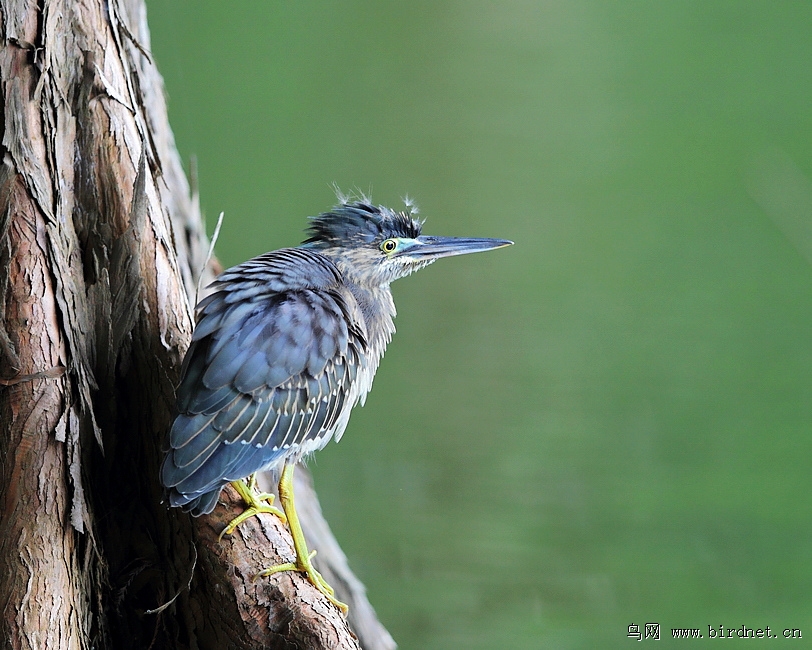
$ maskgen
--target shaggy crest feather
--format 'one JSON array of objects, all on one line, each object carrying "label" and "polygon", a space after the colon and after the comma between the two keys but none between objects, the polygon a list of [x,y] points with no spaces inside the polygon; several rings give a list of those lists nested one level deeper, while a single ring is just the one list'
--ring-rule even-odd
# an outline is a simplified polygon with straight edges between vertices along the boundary
[{"label": "shaggy crest feather", "polygon": [[316,217],[311,217],[308,238],[301,244],[306,247],[317,249],[351,245],[363,246],[391,237],[417,238],[421,232],[423,222],[413,217],[418,213],[412,203],[406,203],[406,211],[395,211],[385,206],[375,206],[364,199],[347,203],[341,203],[331,210]]}]

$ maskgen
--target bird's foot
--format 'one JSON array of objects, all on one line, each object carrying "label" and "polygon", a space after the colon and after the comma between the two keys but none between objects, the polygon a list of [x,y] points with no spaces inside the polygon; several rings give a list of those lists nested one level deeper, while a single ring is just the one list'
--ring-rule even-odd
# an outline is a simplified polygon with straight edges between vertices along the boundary
[{"label": "bird's foot", "polygon": [[296,556],[295,561],[270,567],[261,572],[257,577],[288,571],[297,571],[305,573],[312,584],[346,616],[348,612],[348,606],[335,598],[335,591],[325,580],[312,564],[312,559],[315,555],[316,551],[309,552],[294,503],[293,486],[293,475],[295,464],[291,463],[286,463],[281,474],[278,486],[281,504],[284,509]]},{"label": "bird's foot", "polygon": [[316,555],[316,551],[314,550],[302,558],[298,556],[295,562],[286,563],[270,567],[259,573],[257,577],[262,577],[282,572],[291,571],[299,571],[305,573],[312,584],[331,602],[346,616],[348,612],[348,605],[336,599],[334,589],[327,583],[323,577],[314,567],[311,560]]},{"label": "bird's foot", "polygon": [[272,505],[276,495],[269,493],[258,493],[254,491],[256,483],[256,478],[253,474],[247,484],[244,480],[235,481],[231,484],[240,495],[248,507],[239,515],[230,521],[220,534],[218,539],[221,540],[226,535],[231,535],[242,522],[260,513],[268,513],[273,514],[279,518],[286,524],[287,520],[285,513]]}]

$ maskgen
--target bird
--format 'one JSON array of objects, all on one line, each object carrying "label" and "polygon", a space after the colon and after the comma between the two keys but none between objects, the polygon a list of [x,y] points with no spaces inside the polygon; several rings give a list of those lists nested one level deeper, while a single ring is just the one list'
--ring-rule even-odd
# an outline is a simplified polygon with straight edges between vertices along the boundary
[{"label": "bird", "polygon": [[[299,570],[346,615],[347,607],[314,567],[295,508],[292,481],[295,464],[344,434],[353,407],[364,403],[385,350],[395,331],[396,310],[389,284],[444,257],[480,252],[512,245],[511,240],[424,236],[415,204],[407,200],[404,211],[373,204],[367,197],[353,199],[340,197],[338,206],[311,219],[306,239],[298,246],[271,251],[224,271],[210,286],[211,292],[196,305],[196,325],[183,362],[176,397],[176,415],[169,433],[169,447],[159,474],[170,504],[198,516],[213,512],[222,488],[231,482],[248,506],[222,533],[231,534],[242,521],[261,512],[271,512],[287,523],[293,540],[296,560],[265,569],[260,575]],[[255,493],[254,475],[264,470],[277,473],[281,511],[272,505],[273,495]]]}]

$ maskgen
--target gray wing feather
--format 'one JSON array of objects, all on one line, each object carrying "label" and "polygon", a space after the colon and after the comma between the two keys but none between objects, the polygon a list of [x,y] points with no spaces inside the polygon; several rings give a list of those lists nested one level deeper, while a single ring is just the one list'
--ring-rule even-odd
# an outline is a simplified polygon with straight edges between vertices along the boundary
[{"label": "gray wing feather", "polygon": [[304,443],[333,435],[343,409],[354,407],[345,400],[367,347],[364,324],[351,294],[341,288],[340,274],[330,260],[314,252],[295,248],[269,253],[223,273],[214,284],[215,291],[198,304],[198,322],[183,367],[177,400],[179,412],[170,432],[170,450],[162,468],[162,483],[171,488],[170,501],[175,505],[188,505],[196,515],[212,509],[217,501],[208,493],[297,453]]}]

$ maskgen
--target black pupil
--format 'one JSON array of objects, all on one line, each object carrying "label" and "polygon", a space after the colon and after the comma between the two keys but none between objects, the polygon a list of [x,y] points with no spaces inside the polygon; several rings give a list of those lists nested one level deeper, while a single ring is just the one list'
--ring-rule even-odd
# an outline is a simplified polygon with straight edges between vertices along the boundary
[{"label": "black pupil", "polygon": [[387,252],[391,252],[395,248],[395,244],[393,241],[389,240],[385,243],[385,249]]}]

